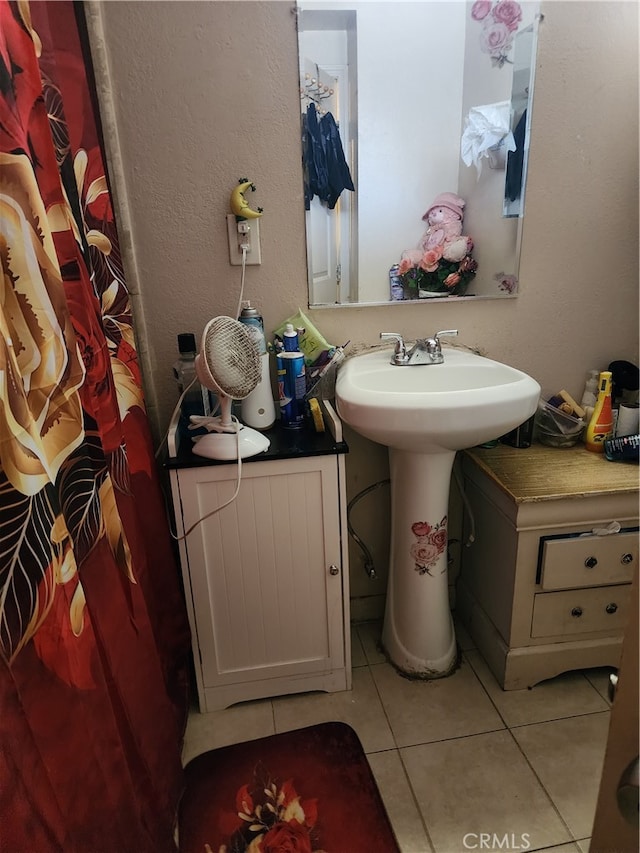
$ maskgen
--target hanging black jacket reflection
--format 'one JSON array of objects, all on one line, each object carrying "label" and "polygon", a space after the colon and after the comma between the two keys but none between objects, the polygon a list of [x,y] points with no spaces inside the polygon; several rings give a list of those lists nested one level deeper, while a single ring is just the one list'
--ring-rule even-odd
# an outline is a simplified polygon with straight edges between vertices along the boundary
[{"label": "hanging black jacket reflection", "polygon": [[355,190],[344,154],[337,125],[331,112],[325,113],[319,121],[315,106],[312,102],[303,116],[303,129],[302,136],[305,206],[308,211],[314,194],[332,210],[335,206],[343,189]]}]

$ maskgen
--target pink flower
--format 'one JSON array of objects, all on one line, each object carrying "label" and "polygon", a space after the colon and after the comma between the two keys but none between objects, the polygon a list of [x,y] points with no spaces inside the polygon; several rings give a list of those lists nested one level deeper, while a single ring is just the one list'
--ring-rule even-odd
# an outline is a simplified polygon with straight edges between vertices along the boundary
[{"label": "pink flower", "polygon": [[411,555],[417,566],[426,570],[430,566],[434,565],[442,552],[443,554],[443,548],[429,541],[429,537],[420,537],[411,547]]},{"label": "pink flower", "polygon": [[472,7],[471,14],[472,19],[476,21],[482,21],[489,13],[492,5],[491,0],[476,0]]},{"label": "pink flower", "polygon": [[403,258],[400,262],[398,271],[400,275],[403,275],[413,268],[414,264],[407,258]]},{"label": "pink flower", "polygon": [[432,529],[431,525],[427,522],[417,522],[412,525],[412,531],[415,535],[419,537],[428,535]]},{"label": "pink flower", "polygon": [[518,279],[515,275],[506,274],[503,272],[499,272],[494,275],[494,279],[499,282],[499,287],[508,293],[512,293],[517,289]]},{"label": "pink flower", "polygon": [[434,545],[442,552],[445,548],[447,544],[447,532],[446,528],[440,528],[431,532],[428,537],[429,541]]},{"label": "pink flower", "polygon": [[514,0],[500,0],[494,7],[492,13],[493,19],[498,23],[504,24],[510,32],[517,30],[519,23],[522,19],[522,13],[520,5]]},{"label": "pink flower", "polygon": [[405,250],[402,255],[402,259],[406,259],[410,261],[415,265],[419,262],[422,256],[422,251],[416,248],[416,249]]},{"label": "pink flower", "polygon": [[459,273],[452,273],[444,279],[444,285],[448,288],[452,288],[456,286],[461,281],[461,277]]},{"label": "pink flower", "polygon": [[424,254],[419,264],[420,267],[427,272],[433,272],[437,270],[439,261],[442,256],[442,250],[438,247],[432,249],[428,249]]},{"label": "pink flower", "polygon": [[480,45],[482,51],[493,56],[505,55],[512,48],[512,33],[504,23],[500,22],[486,25],[480,36]]}]

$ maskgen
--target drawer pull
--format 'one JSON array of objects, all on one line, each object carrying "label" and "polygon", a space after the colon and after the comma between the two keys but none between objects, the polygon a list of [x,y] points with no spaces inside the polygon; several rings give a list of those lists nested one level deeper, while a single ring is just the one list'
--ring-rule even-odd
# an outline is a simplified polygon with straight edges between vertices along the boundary
[{"label": "drawer pull", "polygon": [[605,608],[605,609],[608,614],[612,614],[616,612],[619,606],[615,603],[609,603]]},{"label": "drawer pull", "polygon": [[578,617],[582,616],[583,612],[582,608],[580,607],[574,607],[571,611],[571,615],[574,617]]},{"label": "drawer pull", "polygon": [[621,563],[626,564],[633,562],[633,555],[630,553],[625,553],[621,558]]},{"label": "drawer pull", "polygon": [[585,560],[584,565],[588,568],[594,568],[598,563],[598,561],[596,557],[590,556]]},{"label": "drawer pull", "polygon": [[329,571],[330,575],[334,576],[339,574],[339,568],[335,565],[331,565],[329,569]]}]

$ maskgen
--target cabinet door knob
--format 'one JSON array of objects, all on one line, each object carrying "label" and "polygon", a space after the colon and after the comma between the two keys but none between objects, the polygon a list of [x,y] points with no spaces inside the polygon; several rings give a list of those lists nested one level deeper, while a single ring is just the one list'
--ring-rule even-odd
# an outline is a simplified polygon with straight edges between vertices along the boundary
[{"label": "cabinet door knob", "polygon": [[630,564],[633,560],[633,555],[630,553],[625,553],[621,558],[621,563],[626,564]]},{"label": "cabinet door knob", "polygon": [[606,607],[605,609],[608,614],[612,614],[616,612],[619,606],[615,603],[609,603]]},{"label": "cabinet door knob", "polygon": [[338,575],[340,570],[337,566],[332,564],[329,569],[329,573],[333,576]]},{"label": "cabinet door knob", "polygon": [[598,561],[595,557],[591,556],[585,560],[584,565],[588,568],[593,568],[597,565]]},{"label": "cabinet door knob", "polygon": [[581,607],[574,607],[571,611],[571,615],[574,617],[578,617],[582,616],[583,611]]}]

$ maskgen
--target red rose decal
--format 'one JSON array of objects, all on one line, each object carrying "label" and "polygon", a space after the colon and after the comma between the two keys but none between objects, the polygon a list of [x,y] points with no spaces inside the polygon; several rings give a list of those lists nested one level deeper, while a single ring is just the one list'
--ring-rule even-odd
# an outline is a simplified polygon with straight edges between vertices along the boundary
[{"label": "red rose decal", "polygon": [[307,829],[295,820],[287,823],[283,822],[275,824],[264,836],[261,841],[260,846],[262,853],[312,853],[311,843]]},{"label": "red rose decal", "polygon": [[432,528],[430,524],[426,522],[417,522],[412,525],[412,531],[415,535],[419,537],[428,535],[431,532]]}]

